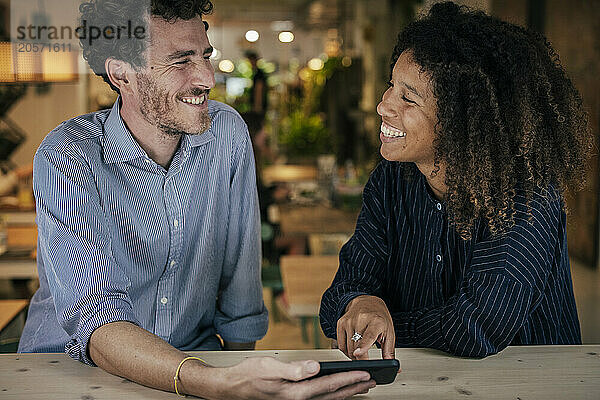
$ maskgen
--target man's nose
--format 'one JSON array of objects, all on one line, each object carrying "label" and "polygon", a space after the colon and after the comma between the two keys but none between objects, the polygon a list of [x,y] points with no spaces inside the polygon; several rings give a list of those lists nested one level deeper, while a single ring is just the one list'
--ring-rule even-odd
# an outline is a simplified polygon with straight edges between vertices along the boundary
[{"label": "man's nose", "polygon": [[192,72],[191,82],[193,86],[200,87],[208,89],[212,89],[215,85],[215,81],[214,70],[212,66],[209,61],[204,61],[202,64],[196,65]]}]

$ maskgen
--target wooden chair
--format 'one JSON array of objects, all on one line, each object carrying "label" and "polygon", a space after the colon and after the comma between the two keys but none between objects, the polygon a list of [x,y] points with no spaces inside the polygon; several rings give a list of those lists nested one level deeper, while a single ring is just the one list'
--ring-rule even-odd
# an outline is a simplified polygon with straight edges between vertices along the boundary
[{"label": "wooden chair", "polygon": [[29,301],[27,300],[0,300],[0,353],[12,353],[17,351],[18,344],[24,325],[26,312]]},{"label": "wooden chair", "polygon": [[318,316],[321,298],[323,293],[330,285],[338,269],[338,255],[319,256],[289,255],[281,257],[280,262],[282,280],[288,304],[288,315],[301,318],[303,341],[308,342],[306,327],[308,319],[312,317],[313,323],[315,348],[319,348],[320,325]]},{"label": "wooden chair", "polygon": [[343,245],[349,240],[351,235],[344,233],[332,233],[328,234],[309,234],[308,239],[309,247],[311,255],[338,255]]}]

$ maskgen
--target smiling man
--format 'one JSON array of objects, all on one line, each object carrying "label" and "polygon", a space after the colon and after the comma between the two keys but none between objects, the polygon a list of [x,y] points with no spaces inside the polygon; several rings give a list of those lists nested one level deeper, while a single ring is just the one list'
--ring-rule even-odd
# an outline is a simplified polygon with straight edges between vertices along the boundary
[{"label": "smiling man", "polygon": [[34,186],[39,234],[38,259],[40,286],[32,300],[19,352],[62,352],[89,365],[97,365],[109,372],[155,388],[193,394],[210,399],[278,398],[285,395],[294,398],[340,398],[367,391],[375,385],[366,372],[354,372],[299,382],[318,373],[319,366],[314,360],[287,364],[268,358],[252,358],[230,368],[208,368],[201,361],[188,358],[183,350],[251,349],[266,333],[268,320],[262,297],[260,277],[260,226],[252,148],[246,125],[234,109],[208,99],[209,91],[215,86],[214,71],[209,59],[212,52],[202,15],[213,10],[210,1],[154,1],[145,4],[138,1],[97,0],[81,4],[81,19],[91,26],[144,26],[144,40],[100,38],[92,43],[82,42],[84,56],[95,73],[101,76],[120,95],[111,109],[80,116],[61,124],[44,139],[34,158]]}]

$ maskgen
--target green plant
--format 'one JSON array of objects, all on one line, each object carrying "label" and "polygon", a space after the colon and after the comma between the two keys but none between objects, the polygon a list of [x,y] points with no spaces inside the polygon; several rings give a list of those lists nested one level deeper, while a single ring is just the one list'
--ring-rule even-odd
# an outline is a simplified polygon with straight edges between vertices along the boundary
[{"label": "green plant", "polygon": [[318,113],[320,99],[327,79],[334,73],[336,69],[341,67],[341,60],[337,58],[330,58],[325,61],[322,69],[315,71],[305,67],[298,72],[302,83],[302,91],[290,97],[288,113],[281,120],[279,131],[279,141],[288,156],[298,156],[309,157],[332,152],[334,147],[333,138],[326,124],[324,114]]},{"label": "green plant", "polygon": [[280,143],[285,147],[287,155],[294,156],[314,156],[330,152],[332,147],[331,136],[325,125],[323,118],[320,114],[314,114],[306,115],[302,109],[298,109],[293,111],[287,116],[283,118],[280,131]]}]

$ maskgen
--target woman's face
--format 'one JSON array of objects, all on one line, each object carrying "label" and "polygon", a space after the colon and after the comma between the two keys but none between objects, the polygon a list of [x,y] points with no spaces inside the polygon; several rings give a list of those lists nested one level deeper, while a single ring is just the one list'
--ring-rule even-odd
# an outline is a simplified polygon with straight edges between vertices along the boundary
[{"label": "woman's face", "polygon": [[412,52],[408,50],[402,53],[394,66],[390,86],[383,96],[377,107],[377,112],[382,118],[380,137],[382,143],[380,151],[383,157],[390,161],[414,162],[423,173],[433,171],[434,157],[434,150],[433,145],[435,124],[437,120],[437,111],[436,100],[432,93],[429,74],[420,71],[420,67],[412,60]]}]

